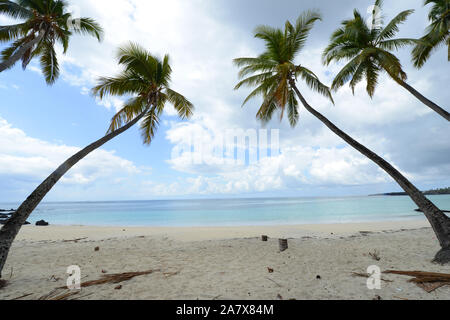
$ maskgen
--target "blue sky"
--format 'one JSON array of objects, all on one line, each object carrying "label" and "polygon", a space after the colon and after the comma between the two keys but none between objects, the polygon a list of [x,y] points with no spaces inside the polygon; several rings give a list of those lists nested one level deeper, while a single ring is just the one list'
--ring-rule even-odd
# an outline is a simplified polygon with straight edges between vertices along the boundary
[{"label": "blue sky", "polygon": [[[113,54],[117,46],[133,40],[157,54],[170,53],[174,72],[172,86],[190,99],[196,106],[195,116],[189,121],[179,121],[169,106],[151,147],[143,146],[138,127],[128,131],[76,166],[47,196],[46,201],[87,200],[119,200],[185,198],[317,196],[359,195],[400,190],[395,183],[375,166],[343,143],[302,109],[300,125],[292,130],[286,122],[272,121],[266,128],[280,130],[281,155],[264,163],[228,168],[204,164],[194,166],[183,158],[171,159],[172,150],[194,134],[212,139],[229,129],[260,129],[261,125],[255,120],[258,100],[241,109],[241,104],[249,90],[232,91],[237,79],[237,69],[230,63],[234,57],[258,55],[262,47],[261,43],[252,37],[252,30],[258,23],[281,27],[286,19],[295,19],[303,10],[317,8],[323,13],[324,21],[318,23],[311,34],[307,47],[298,62],[309,66],[327,85],[342,65],[322,66],[319,56],[340,21],[350,17],[354,7],[364,13],[372,1],[276,1],[185,1],[103,0],[95,1],[74,1],[80,14],[98,20],[105,29],[106,37],[101,44],[93,40],[75,36],[66,55],[59,55],[63,71],[59,80],[52,88],[46,85],[35,61],[25,72],[18,66],[0,75],[0,202],[21,201],[66,158],[104,134],[111,118],[122,101],[116,98],[100,102],[87,93],[98,77],[114,75],[118,70]],[[370,99],[361,85],[353,96],[347,86],[335,94],[336,107],[299,84],[310,103],[350,134],[390,161],[421,188],[450,186],[450,129],[447,123],[386,77],[382,77],[374,100]],[[420,71],[412,68],[407,49],[399,52],[411,85],[448,110],[450,73],[446,49],[442,47]],[[421,0],[385,1],[384,15],[389,19],[402,10],[413,8],[417,11],[402,28],[399,36],[420,37],[427,23],[427,8],[423,8]],[[0,16],[0,25],[13,22]],[[148,19],[147,12],[155,12],[154,19]]]}]

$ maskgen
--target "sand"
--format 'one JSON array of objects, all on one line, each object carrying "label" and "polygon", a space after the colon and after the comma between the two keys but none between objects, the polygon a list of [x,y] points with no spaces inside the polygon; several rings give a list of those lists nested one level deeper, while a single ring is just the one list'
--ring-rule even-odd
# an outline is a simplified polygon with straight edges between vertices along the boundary
[{"label": "sand", "polygon": [[[369,290],[366,285],[367,279],[353,276],[352,272],[364,273],[370,265],[378,265],[380,269],[411,270],[450,273],[450,266],[434,265],[431,261],[439,246],[432,231],[424,220],[355,224],[282,226],[191,228],[154,228],[59,226],[41,227],[27,226],[23,228],[12,248],[3,273],[4,279],[8,280],[8,286],[0,290],[0,299],[12,299],[26,295],[25,299],[37,299],[66,284],[68,266],[80,265],[82,282],[98,279],[104,274],[153,270],[161,270],[121,283],[122,289],[116,290],[117,284],[106,284],[82,289],[80,293],[70,298],[95,299],[169,299],[266,300],[281,299],[372,299],[378,295],[383,299],[450,299],[450,286],[440,288],[430,294],[408,281],[408,277],[393,275],[383,275],[384,279],[394,282],[382,282],[381,290]],[[278,237],[289,238],[289,249],[281,254],[278,249]],[[382,260],[376,261],[368,254],[377,250]],[[269,242],[262,242],[259,237],[263,234],[270,236]],[[79,242],[64,241],[87,237]],[[274,269],[270,274],[268,268]]]}]

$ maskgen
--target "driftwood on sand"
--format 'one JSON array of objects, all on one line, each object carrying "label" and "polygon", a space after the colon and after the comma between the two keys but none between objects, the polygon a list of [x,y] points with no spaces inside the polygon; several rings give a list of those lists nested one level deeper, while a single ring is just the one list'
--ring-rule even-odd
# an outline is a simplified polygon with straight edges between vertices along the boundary
[{"label": "driftwood on sand", "polygon": [[279,239],[279,248],[280,252],[284,252],[285,251],[288,249],[288,240],[286,239]]},{"label": "driftwood on sand", "polygon": [[70,240],[63,240],[63,242],[73,242],[78,243],[79,241],[88,239],[88,237],[83,237],[85,238],[81,238]]}]

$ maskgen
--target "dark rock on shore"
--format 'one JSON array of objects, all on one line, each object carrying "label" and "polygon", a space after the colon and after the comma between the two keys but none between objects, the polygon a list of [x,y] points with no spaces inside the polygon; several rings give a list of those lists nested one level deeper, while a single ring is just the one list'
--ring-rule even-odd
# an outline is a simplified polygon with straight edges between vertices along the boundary
[{"label": "dark rock on shore", "polygon": [[49,223],[43,220],[39,220],[41,221],[36,222],[36,226],[49,226]]}]

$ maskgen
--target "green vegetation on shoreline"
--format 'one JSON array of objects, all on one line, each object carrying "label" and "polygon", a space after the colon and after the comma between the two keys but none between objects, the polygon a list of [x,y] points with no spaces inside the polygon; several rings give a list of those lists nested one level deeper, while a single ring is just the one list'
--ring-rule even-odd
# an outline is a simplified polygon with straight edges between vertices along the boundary
[{"label": "green vegetation on shoreline", "polygon": [[[444,188],[429,190],[422,193],[425,195],[446,195],[450,194],[450,187],[446,187],[448,188]],[[392,193],[386,193],[370,195],[371,196],[407,196],[408,194],[404,192],[394,192]]]}]

